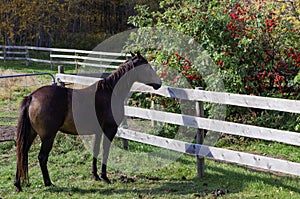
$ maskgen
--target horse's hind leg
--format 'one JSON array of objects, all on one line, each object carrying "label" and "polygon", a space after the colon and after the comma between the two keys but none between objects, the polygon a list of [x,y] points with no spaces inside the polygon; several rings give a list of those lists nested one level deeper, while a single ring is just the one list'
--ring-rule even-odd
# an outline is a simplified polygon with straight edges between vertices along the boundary
[{"label": "horse's hind leg", "polygon": [[51,151],[53,144],[55,136],[52,137],[47,139],[42,139],[42,143],[40,151],[38,157],[39,161],[43,176],[44,184],[46,186],[50,186],[52,185],[49,174],[47,167],[47,163],[50,151]]}]

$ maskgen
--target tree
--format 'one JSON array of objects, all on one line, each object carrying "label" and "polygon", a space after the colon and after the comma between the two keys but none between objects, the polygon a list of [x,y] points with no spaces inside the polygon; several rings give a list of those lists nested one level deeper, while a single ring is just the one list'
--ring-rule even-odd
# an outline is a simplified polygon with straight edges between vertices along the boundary
[{"label": "tree", "polygon": [[[91,49],[103,40],[111,35],[128,29],[127,18],[135,13],[134,8],[137,2],[142,2],[135,0],[118,1],[116,0],[49,0],[45,1],[33,0],[0,0],[0,44],[11,45],[26,45],[66,47],[86,48]],[[153,7],[157,4],[154,0],[144,2]]]}]

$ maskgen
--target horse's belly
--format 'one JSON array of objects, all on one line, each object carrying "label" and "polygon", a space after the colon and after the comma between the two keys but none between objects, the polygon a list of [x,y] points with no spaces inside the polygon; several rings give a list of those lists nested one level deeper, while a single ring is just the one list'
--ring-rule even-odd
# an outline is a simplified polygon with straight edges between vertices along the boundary
[{"label": "horse's belly", "polygon": [[78,133],[73,121],[67,120],[65,120],[63,124],[60,128],[59,130],[65,133],[74,135],[78,135]]},{"label": "horse's belly", "polygon": [[72,114],[74,113],[74,111],[69,111],[68,114],[65,119],[63,124],[60,128],[61,131],[65,133],[76,135],[90,135],[103,132],[102,131],[102,129],[98,120],[97,119],[95,115],[94,117],[92,113],[89,114],[84,111],[80,112],[81,113],[75,112],[76,114]]}]

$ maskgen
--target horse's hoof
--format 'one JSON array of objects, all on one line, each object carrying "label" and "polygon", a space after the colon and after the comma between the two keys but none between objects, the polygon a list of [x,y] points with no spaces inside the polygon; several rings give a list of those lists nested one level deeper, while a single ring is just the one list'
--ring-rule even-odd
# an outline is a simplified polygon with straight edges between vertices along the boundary
[{"label": "horse's hoof", "polygon": [[16,190],[17,193],[22,192],[22,188],[21,187],[17,187]]},{"label": "horse's hoof", "polygon": [[101,179],[98,174],[93,174],[92,178],[96,181],[100,181]]},{"label": "horse's hoof", "polygon": [[51,187],[49,186],[54,187],[56,186],[50,182],[49,182],[45,183],[46,188],[47,187]]},{"label": "horse's hoof", "polygon": [[17,193],[22,192],[22,189],[20,183],[16,183],[15,181],[14,186],[16,187],[16,191]]},{"label": "horse's hoof", "polygon": [[111,184],[111,182],[106,175],[107,174],[101,174],[101,180],[102,180],[108,184]]}]

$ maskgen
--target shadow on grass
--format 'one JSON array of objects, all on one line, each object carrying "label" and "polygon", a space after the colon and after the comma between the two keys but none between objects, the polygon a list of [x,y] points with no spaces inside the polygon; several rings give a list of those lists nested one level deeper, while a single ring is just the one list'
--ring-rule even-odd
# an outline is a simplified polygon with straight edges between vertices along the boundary
[{"label": "shadow on grass", "polygon": [[[300,193],[300,187],[296,185],[295,186],[287,184],[289,181],[293,181],[300,185],[300,179],[295,177],[287,176],[278,176],[264,172],[256,171],[252,171],[246,174],[244,173],[249,169],[242,167],[238,167],[239,170],[245,170],[240,173],[232,170],[232,171],[225,168],[207,166],[209,167],[207,169],[213,170],[212,174],[208,174],[200,179],[167,179],[167,178],[157,181],[152,181],[140,176],[136,182],[125,185],[121,183],[119,187],[117,182],[112,185],[103,184],[98,188],[64,187],[57,186],[48,188],[47,191],[56,193],[63,192],[77,194],[85,194],[98,193],[102,195],[120,194],[120,195],[124,194],[149,195],[156,195],[158,196],[167,194],[174,195],[187,195],[201,193],[199,194],[205,193],[209,194],[217,189],[226,190],[233,194],[238,194],[249,188],[250,183],[260,182],[263,184],[269,185],[273,187],[281,187],[289,191],[292,191],[296,193]],[[259,189],[255,194],[260,195]]]},{"label": "shadow on grass", "polygon": [[131,183],[131,185],[134,185],[135,189],[128,189],[124,188],[124,185],[120,185],[120,188],[116,187],[117,186],[112,187],[111,185],[106,185],[106,184],[98,188],[91,188],[69,187],[63,187],[57,186],[49,187],[49,188],[44,191],[46,191],[54,193],[59,193],[66,192],[64,193],[83,194],[93,194],[98,193],[102,195],[106,195],[108,196],[113,194],[117,194],[121,195],[126,194],[147,195],[151,194],[151,195],[174,194],[178,194],[182,195],[191,194],[195,192],[190,189],[196,185],[191,181],[177,182],[173,181],[175,182],[157,182],[157,187],[153,188],[136,188],[139,186],[134,183]]}]

